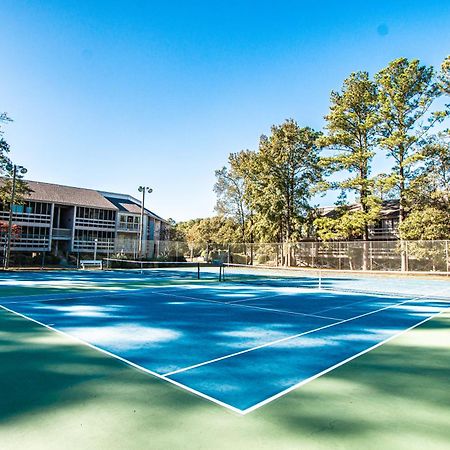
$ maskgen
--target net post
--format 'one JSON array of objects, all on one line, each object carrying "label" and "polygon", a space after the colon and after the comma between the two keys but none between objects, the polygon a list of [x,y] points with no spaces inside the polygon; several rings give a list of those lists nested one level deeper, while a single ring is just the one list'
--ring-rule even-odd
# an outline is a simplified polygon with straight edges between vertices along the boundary
[{"label": "net post", "polygon": [[197,279],[200,279],[200,264],[198,261],[197,266]]}]

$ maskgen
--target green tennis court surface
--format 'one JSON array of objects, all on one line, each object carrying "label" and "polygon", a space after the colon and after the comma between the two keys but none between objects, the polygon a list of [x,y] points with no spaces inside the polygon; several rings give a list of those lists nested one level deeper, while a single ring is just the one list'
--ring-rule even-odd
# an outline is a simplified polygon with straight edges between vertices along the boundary
[{"label": "green tennis court surface", "polygon": [[[284,448],[326,448],[333,440],[332,430],[338,429],[348,448],[364,441],[364,435],[377,432],[401,449],[399,438],[380,425],[389,417],[395,424],[401,420],[391,412],[388,399],[394,404],[413,406],[415,419],[427,417],[421,427],[410,427],[416,445],[425,429],[434,430],[429,444],[438,447],[448,432],[438,431],[442,419],[437,417],[448,408],[444,380],[449,376],[448,345],[443,344],[448,333],[448,283],[425,280],[395,280],[396,293],[384,286],[385,295],[365,292],[371,283],[366,279],[320,279],[321,286],[304,287],[304,283],[315,283],[314,277],[276,276],[251,272],[252,279],[231,280],[233,267],[226,274],[230,281],[219,283],[215,268],[202,270],[202,279],[197,280],[185,269],[170,274],[129,271],[37,273],[5,274],[1,278],[2,303],[6,308],[109,352],[104,354],[5,310],[1,315],[4,366],[3,379],[8,388],[0,409],[3,420],[0,435],[8,445],[21,442],[19,429],[27,430],[27,423],[40,423],[35,439],[36,448],[40,448],[40,431],[57,426],[67,434],[78,435],[75,429],[68,432],[64,424],[76,421],[72,414],[87,418],[97,406],[106,425],[94,432],[89,423],[84,425],[88,437],[120,449],[124,433],[112,424],[116,417],[125,429],[136,427],[135,436],[126,448],[140,448],[145,439],[154,439],[152,448],[186,448],[183,443],[189,442],[188,448],[228,448],[238,444],[246,448],[272,448],[278,440]],[[109,354],[119,357],[151,372],[155,377],[129,367]],[[382,346],[377,345],[427,320],[427,323]],[[168,431],[170,418],[177,421],[178,437]],[[418,392],[420,382],[433,401],[424,403],[423,392]],[[214,442],[214,432],[223,435],[223,443]],[[239,412],[252,412],[239,420]],[[378,408],[377,415],[369,414],[371,408]],[[112,417],[106,416],[108,410],[115,411]],[[314,378],[336,368],[322,377]]]}]

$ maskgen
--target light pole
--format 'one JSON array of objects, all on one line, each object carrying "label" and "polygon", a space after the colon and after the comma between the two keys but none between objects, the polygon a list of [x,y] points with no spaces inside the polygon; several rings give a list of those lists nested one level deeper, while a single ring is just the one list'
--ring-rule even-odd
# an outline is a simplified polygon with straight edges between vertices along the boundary
[{"label": "light pole", "polygon": [[149,194],[153,192],[154,191],[150,188],[146,186],[139,186],[138,191],[142,193],[141,210],[140,220],[139,235],[138,250],[138,254],[139,258],[142,258],[143,243],[144,233],[144,215],[145,193],[148,192]]},{"label": "light pole", "polygon": [[94,240],[94,260],[98,259],[97,258],[97,252],[98,240],[96,237]]},{"label": "light pole", "polygon": [[4,268],[7,269],[9,268],[11,248],[12,233],[13,211],[13,207],[15,199],[16,189],[16,185],[17,173],[23,175],[27,173],[27,169],[22,166],[15,165],[9,163],[6,167],[7,170],[13,172],[12,185],[12,189],[10,202],[10,206],[8,226],[7,245],[5,259],[4,264]]}]

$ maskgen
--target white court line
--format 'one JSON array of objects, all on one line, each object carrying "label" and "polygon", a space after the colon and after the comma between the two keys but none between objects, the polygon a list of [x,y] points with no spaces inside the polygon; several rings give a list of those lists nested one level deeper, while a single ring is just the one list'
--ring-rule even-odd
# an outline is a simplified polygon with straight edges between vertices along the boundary
[{"label": "white court line", "polygon": [[[209,299],[205,299],[179,294],[155,291],[149,289],[154,289],[154,287],[149,288],[144,288],[130,289],[126,291],[105,293],[99,295],[89,294],[82,296],[75,296],[46,299],[39,300],[35,299],[27,301],[20,301],[8,302],[5,304],[27,304],[34,303],[55,302],[68,300],[89,299],[95,299],[100,297],[119,296],[124,296],[128,294],[140,295],[148,293],[150,294],[166,296],[177,298],[183,298],[208,303],[212,303],[216,304],[234,306],[234,303],[227,303]],[[242,307],[290,315],[295,315],[318,318],[335,321],[341,319],[332,317],[319,315],[287,311],[250,305],[244,305],[238,304],[235,306]]]},{"label": "white court line", "polygon": [[[358,293],[362,295],[378,298],[380,297],[389,298],[393,298],[408,297],[408,294],[396,294],[398,295],[388,293],[384,294],[380,293],[375,293],[377,294],[367,292],[367,293],[355,291],[351,291],[341,290],[337,289],[336,292],[356,294]],[[337,309],[343,308],[357,304],[362,303],[366,303],[371,304],[367,299],[344,304],[345,305],[336,306],[320,310],[314,314],[319,314]],[[428,301],[438,302],[443,303],[450,303],[450,298],[439,298],[431,296],[427,294],[413,298],[414,301],[421,299],[428,299]]]},{"label": "white court line", "polygon": [[[183,298],[198,301],[210,303],[219,304],[224,305],[225,303],[219,301],[194,297],[189,296],[181,294],[177,294],[164,292],[154,291],[148,291],[148,293],[161,295],[165,296],[169,296],[177,298]],[[149,289],[153,289],[155,288],[151,288]]]},{"label": "white court line", "polygon": [[[60,295],[56,298],[38,299],[32,297],[41,297],[47,294],[35,294],[31,296],[20,296],[2,297],[0,300],[4,299],[6,304],[18,304],[59,301],[65,300],[86,299],[102,297],[127,295],[128,294],[136,294],[140,295],[146,293],[177,296],[180,297],[180,295],[165,293],[154,291],[155,287],[153,286],[147,286],[149,287],[135,288],[130,288],[120,291],[114,290],[105,292],[104,290],[98,291],[100,293],[87,293],[83,295],[79,293],[74,293],[73,295],[61,293],[62,294],[48,294],[51,295]],[[224,304],[226,303],[212,300],[201,299],[187,296],[181,296],[183,297],[195,300]],[[9,299],[23,299],[25,300],[9,301]],[[163,288],[167,288],[165,285]]]},{"label": "white court line", "polygon": [[[102,297],[108,297],[112,295],[118,296],[125,295],[130,292],[136,292],[131,290],[127,292],[119,292],[115,291],[106,293],[98,294],[100,295],[92,294],[88,294],[80,296],[76,294],[74,296],[70,296],[66,297],[65,294],[61,294],[61,296],[57,298],[39,299],[30,299],[30,297],[21,297],[25,299],[27,298],[30,300],[20,301],[7,301],[7,298],[3,298],[6,304],[24,304],[37,303],[52,302],[68,300],[88,299]],[[45,295],[46,294],[41,294],[38,296]],[[19,296],[14,298],[20,298]]]},{"label": "white court line", "polygon": [[[273,293],[269,291],[268,295],[262,295],[254,297],[247,297],[243,299],[230,301],[228,302],[224,302],[224,304],[233,304],[250,301],[255,300],[259,300],[263,299],[276,297],[285,295],[289,295],[284,292],[278,293]],[[297,295],[297,294],[298,293],[294,294]]]},{"label": "white court line", "polygon": [[240,304],[236,304],[226,304],[229,306],[244,307],[242,308],[254,309],[271,312],[282,314],[293,315],[308,317],[318,318],[327,320],[338,321],[342,319],[340,318],[320,315],[313,313],[304,313],[292,311],[288,311],[272,308],[261,307],[253,305]]},{"label": "white court line", "polygon": [[11,313],[33,322],[70,339],[112,357],[141,371],[154,376],[176,386],[221,406],[239,414],[243,413],[241,410],[201,392],[187,386],[174,380],[172,380],[163,375],[145,368],[133,362],[83,340],[52,327],[30,317],[15,311],[0,304],[0,308]]},{"label": "white court line", "polygon": [[[337,309],[339,309],[358,304],[363,303],[371,304],[371,301],[367,299],[364,300],[360,300],[343,304],[341,305],[328,308],[317,311],[316,313],[319,314]],[[370,294],[360,293],[363,295],[372,296],[372,294]],[[401,297],[399,294],[396,298]],[[344,292],[346,291],[341,291]]]},{"label": "white court line", "polygon": [[408,328],[403,330],[352,356],[298,383],[244,410],[241,410],[241,414],[245,415],[277,399],[302,386],[320,377],[345,364],[365,354],[390,341],[440,315],[447,312],[450,308],[448,308],[432,315]]},{"label": "white court line", "polygon": [[342,320],[294,335],[283,338],[247,349],[229,354],[180,369],[164,374],[164,376],[169,376],[196,368],[230,358],[243,354],[274,345],[306,335],[310,334],[345,323],[389,309],[400,306],[406,303],[417,301],[417,299],[410,299],[404,301],[356,316]]},{"label": "white court line", "polygon": [[225,306],[233,306],[251,309],[261,310],[271,312],[290,315],[297,315],[307,317],[311,317],[329,320],[336,321],[342,320],[340,318],[304,313],[268,308],[251,305],[238,304],[234,303],[226,303],[214,300],[197,298],[188,296],[181,294],[164,293],[155,291],[149,292],[153,294],[157,294],[179,298],[185,298],[203,302],[212,303]]},{"label": "white court line", "polygon": [[143,372],[154,376],[167,382],[183,389],[193,394],[212,402],[241,415],[245,415],[268,403],[313,380],[354,359],[366,353],[408,331],[447,311],[448,308],[433,315],[414,325],[409,328],[404,330],[353,356],[293,386],[267,399],[244,410],[239,409],[208,395],[187,386],[181,383],[171,379],[165,374],[161,375],[117,355],[57,329],[45,324],[25,315],[4,306],[0,304],[0,308],[46,328],[74,341],[114,358]]}]

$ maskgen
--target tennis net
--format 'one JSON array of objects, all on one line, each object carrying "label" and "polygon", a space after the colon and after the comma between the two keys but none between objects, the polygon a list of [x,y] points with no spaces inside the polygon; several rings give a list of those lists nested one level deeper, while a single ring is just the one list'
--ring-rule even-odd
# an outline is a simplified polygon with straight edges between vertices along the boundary
[{"label": "tennis net", "polygon": [[149,277],[158,278],[185,279],[196,279],[221,280],[222,272],[220,266],[206,263],[196,262],[175,262],[153,261],[147,261],[120,259],[113,258],[104,258],[102,266],[104,270],[109,270],[128,271],[133,274],[137,272]]},{"label": "tennis net", "polygon": [[242,283],[265,287],[294,288],[307,288],[368,294],[415,297],[422,297],[450,301],[450,280],[434,280],[401,276],[400,274],[381,274],[346,272],[337,270],[283,267],[267,267],[230,264],[224,263],[223,268],[223,280],[229,282]]}]

